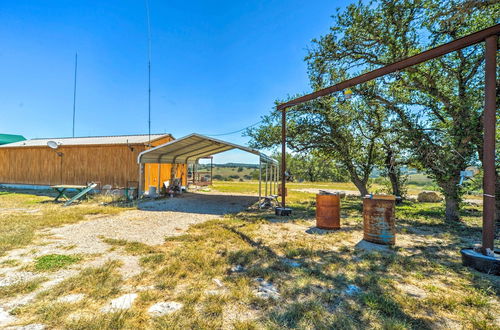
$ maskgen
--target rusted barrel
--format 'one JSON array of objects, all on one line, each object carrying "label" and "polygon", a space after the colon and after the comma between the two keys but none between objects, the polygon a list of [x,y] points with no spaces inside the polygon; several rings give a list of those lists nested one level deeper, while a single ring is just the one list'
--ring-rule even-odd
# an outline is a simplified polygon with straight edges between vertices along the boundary
[{"label": "rusted barrel", "polygon": [[316,227],[324,229],[340,229],[340,198],[338,194],[316,194]]},{"label": "rusted barrel", "polygon": [[378,244],[391,245],[395,245],[395,196],[387,195],[366,195],[363,201],[364,240]]}]

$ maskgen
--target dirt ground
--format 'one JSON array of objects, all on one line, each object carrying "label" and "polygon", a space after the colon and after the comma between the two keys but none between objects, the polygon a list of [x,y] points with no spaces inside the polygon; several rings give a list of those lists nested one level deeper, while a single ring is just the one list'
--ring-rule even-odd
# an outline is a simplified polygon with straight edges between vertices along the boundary
[{"label": "dirt ground", "polygon": [[[229,194],[186,193],[176,198],[149,200],[140,203],[137,210],[125,211],[117,215],[100,215],[92,216],[84,221],[59,227],[46,229],[38,233],[39,237],[33,245],[20,249],[12,250],[0,259],[0,288],[40,278],[46,279],[37,290],[26,295],[18,295],[13,298],[9,297],[0,300],[0,328],[16,323],[16,318],[8,313],[15,308],[27,304],[40,292],[49,288],[76,274],[87,266],[99,266],[111,260],[117,260],[121,262],[120,272],[124,279],[139,274],[142,270],[137,256],[123,254],[104,241],[106,239],[124,240],[132,242],[138,242],[153,246],[162,244],[167,236],[182,235],[190,225],[199,223],[243,210],[258,200],[253,196]],[[27,269],[27,265],[32,264],[38,257],[51,254],[80,255],[85,256],[83,261],[68,268],[54,272],[41,274]]]}]

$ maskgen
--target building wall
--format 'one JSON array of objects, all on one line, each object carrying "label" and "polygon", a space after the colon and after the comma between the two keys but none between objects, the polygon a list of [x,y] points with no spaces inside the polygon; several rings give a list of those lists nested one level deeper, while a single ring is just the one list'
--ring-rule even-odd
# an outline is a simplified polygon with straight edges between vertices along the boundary
[{"label": "building wall", "polygon": [[[144,190],[147,191],[151,185],[161,189],[164,182],[170,180],[171,174],[172,164],[145,164],[144,171],[144,175],[145,181]],[[182,164],[178,164],[175,176],[177,178],[182,178],[182,185],[187,185],[187,165]],[[152,147],[153,147],[172,141],[172,137],[164,137],[166,138],[159,139],[151,143]],[[158,178],[161,180],[158,183]],[[158,166],[160,168],[158,171]]]},{"label": "building wall", "polygon": [[[40,147],[24,147],[0,148],[0,183],[39,185],[55,185],[60,184],[85,185],[89,182],[97,182],[103,185],[109,184],[115,187],[124,187],[138,184],[139,168],[137,161],[138,154],[147,148],[143,145],[83,145],[79,146],[62,146],[55,150],[46,146]],[[146,175],[146,187],[152,184],[156,186],[158,182],[158,165],[148,163],[145,167]],[[163,164],[160,173],[162,182],[170,179],[170,164]],[[186,165],[179,165],[177,177],[187,177]],[[153,146],[168,142],[171,138],[167,137],[151,143]]]}]

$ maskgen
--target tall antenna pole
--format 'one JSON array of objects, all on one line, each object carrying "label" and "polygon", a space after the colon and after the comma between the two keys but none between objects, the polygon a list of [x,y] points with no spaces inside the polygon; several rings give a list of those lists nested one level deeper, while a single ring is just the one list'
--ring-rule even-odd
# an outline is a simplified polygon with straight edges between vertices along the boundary
[{"label": "tall antenna pole", "polygon": [[76,97],[77,79],[77,53],[75,53],[75,63],[74,82],[74,91],[73,110],[73,120],[72,133],[72,137],[75,137],[75,124],[76,106]]},{"label": "tall antenna pole", "polygon": [[147,15],[148,35],[148,132],[149,146],[151,146],[151,35],[150,22],[149,1],[145,0],[146,6]]}]

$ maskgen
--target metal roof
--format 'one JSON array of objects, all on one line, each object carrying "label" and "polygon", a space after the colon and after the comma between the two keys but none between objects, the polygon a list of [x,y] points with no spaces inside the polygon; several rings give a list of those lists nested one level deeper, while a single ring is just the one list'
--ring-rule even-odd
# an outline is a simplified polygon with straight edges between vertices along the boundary
[{"label": "metal roof", "polygon": [[[128,144],[145,144],[149,142],[149,137],[148,133],[143,135],[133,135],[111,136],[94,136],[86,137],[64,138],[39,138],[27,140],[1,145],[0,148],[5,147],[22,147],[43,146],[47,146],[47,142],[54,141],[62,146],[89,145],[105,145]],[[151,134],[151,141],[153,141],[163,137],[172,136],[169,134]]]},{"label": "metal roof", "polygon": [[19,135],[5,134],[0,134],[0,145],[17,142],[20,141],[26,140],[23,136]]},{"label": "metal roof", "polygon": [[138,155],[138,163],[173,163],[178,164],[193,163],[203,157],[209,156],[230,150],[237,149],[257,155],[265,162],[277,164],[277,161],[254,149],[194,133],[189,135],[167,143],[142,152]]}]

